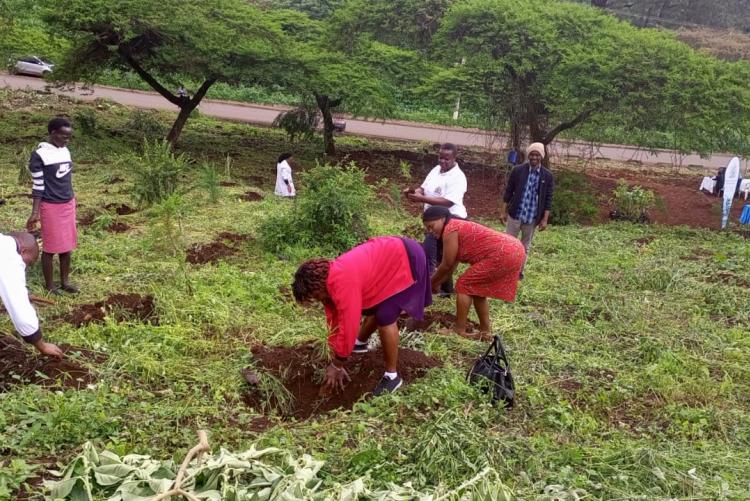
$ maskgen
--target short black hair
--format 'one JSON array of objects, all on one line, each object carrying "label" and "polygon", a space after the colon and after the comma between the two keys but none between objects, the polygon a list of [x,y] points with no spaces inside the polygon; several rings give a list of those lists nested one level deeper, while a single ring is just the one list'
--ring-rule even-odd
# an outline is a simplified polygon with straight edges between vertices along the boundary
[{"label": "short black hair", "polygon": [[444,143],[440,145],[440,150],[443,150],[452,152],[453,156],[457,156],[458,152],[458,149],[456,145],[452,143]]},{"label": "short black hair", "polygon": [[281,163],[281,162],[286,160],[292,157],[293,156],[291,153],[285,152],[286,153],[282,153],[278,158],[277,163]]},{"label": "short black hair", "polygon": [[71,124],[69,120],[63,117],[55,117],[49,121],[47,128],[50,134],[57,130],[61,128],[67,127],[71,127]]}]

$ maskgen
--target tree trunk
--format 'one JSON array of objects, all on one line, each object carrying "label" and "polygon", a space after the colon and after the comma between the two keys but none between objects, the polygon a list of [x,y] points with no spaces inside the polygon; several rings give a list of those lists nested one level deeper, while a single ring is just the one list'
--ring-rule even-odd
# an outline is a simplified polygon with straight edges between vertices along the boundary
[{"label": "tree trunk", "polygon": [[180,111],[172,127],[166,137],[166,140],[173,148],[176,143],[190,115],[198,106],[204,97],[211,85],[215,84],[215,79],[209,79],[204,82],[196,93],[192,98],[186,96],[178,98]]},{"label": "tree trunk", "polygon": [[334,125],[332,113],[332,110],[341,103],[341,99],[331,100],[328,96],[315,93],[316,102],[323,118],[324,153],[328,156],[334,156],[336,153],[334,138]]}]

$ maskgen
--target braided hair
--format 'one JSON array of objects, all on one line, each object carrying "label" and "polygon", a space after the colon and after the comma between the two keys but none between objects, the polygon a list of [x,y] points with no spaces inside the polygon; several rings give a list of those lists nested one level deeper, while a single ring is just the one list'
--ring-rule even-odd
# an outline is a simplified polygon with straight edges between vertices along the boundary
[{"label": "braided hair", "polygon": [[297,302],[305,302],[310,300],[315,292],[326,289],[326,283],[330,268],[330,260],[325,258],[316,258],[304,262],[298,269],[295,274],[292,286],[293,294]]}]

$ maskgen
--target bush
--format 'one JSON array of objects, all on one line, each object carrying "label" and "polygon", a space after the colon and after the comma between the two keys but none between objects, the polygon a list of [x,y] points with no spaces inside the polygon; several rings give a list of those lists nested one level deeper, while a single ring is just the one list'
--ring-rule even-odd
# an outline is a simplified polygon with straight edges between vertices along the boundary
[{"label": "bush", "polygon": [[126,124],[126,127],[131,130],[142,139],[151,139],[162,138],[164,135],[164,129],[155,112],[136,109],[131,113],[130,118]]},{"label": "bush", "polygon": [[622,220],[641,223],[648,222],[648,211],[656,207],[657,201],[656,197],[652,191],[643,188],[639,186],[630,187],[625,180],[619,180],[617,186],[613,191],[613,196],[610,200],[614,207],[613,211],[610,215],[612,219]]},{"label": "bush", "polygon": [[175,155],[167,141],[152,141],[144,140],[143,150],[141,155],[130,154],[119,161],[128,163],[134,174],[134,183],[132,195],[136,203],[141,207],[155,204],[168,197],[177,190],[181,175],[187,170],[188,160],[185,154]]},{"label": "bush", "polygon": [[364,172],[352,162],[347,166],[342,168],[329,165],[319,165],[300,176],[301,183],[304,187],[291,211],[269,217],[261,224],[259,233],[261,242],[268,251],[277,252],[290,245],[298,244],[321,248],[335,253],[344,251],[368,239],[370,232],[367,216],[369,206],[375,198],[373,189],[367,184]]},{"label": "bush", "polygon": [[73,117],[75,128],[86,135],[91,136],[96,134],[97,121],[95,112],[93,109],[86,107],[81,107],[74,113]]},{"label": "bush", "polygon": [[216,203],[221,195],[220,182],[220,175],[214,166],[206,162],[207,163],[202,164],[198,172],[198,181],[197,186],[207,194],[211,203]]},{"label": "bush", "polygon": [[317,108],[313,105],[303,104],[294,109],[279,114],[274,120],[272,125],[284,130],[292,142],[296,139],[311,139],[314,135],[319,123],[319,117]]},{"label": "bush", "polygon": [[550,224],[561,225],[590,223],[597,213],[597,201],[590,182],[584,174],[570,172],[562,172],[555,175],[555,187],[550,219]]}]

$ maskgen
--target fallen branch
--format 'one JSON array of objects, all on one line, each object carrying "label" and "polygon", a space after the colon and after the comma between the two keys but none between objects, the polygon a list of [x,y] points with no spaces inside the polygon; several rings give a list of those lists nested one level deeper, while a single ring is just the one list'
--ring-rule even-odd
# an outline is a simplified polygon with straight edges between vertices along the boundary
[{"label": "fallen branch", "polygon": [[32,294],[33,295],[29,295],[29,297],[30,301],[37,304],[46,305],[50,305],[52,306],[56,304],[54,301],[37,296]]},{"label": "fallen branch", "polygon": [[199,501],[198,498],[182,489],[182,483],[186,473],[187,468],[192,460],[194,456],[198,456],[199,463],[203,453],[211,450],[207,438],[207,434],[205,430],[200,430],[197,432],[199,441],[188,453],[184,459],[179,469],[171,490],[155,497],[150,501],[159,501],[167,499],[173,496],[182,496],[192,501]]}]

